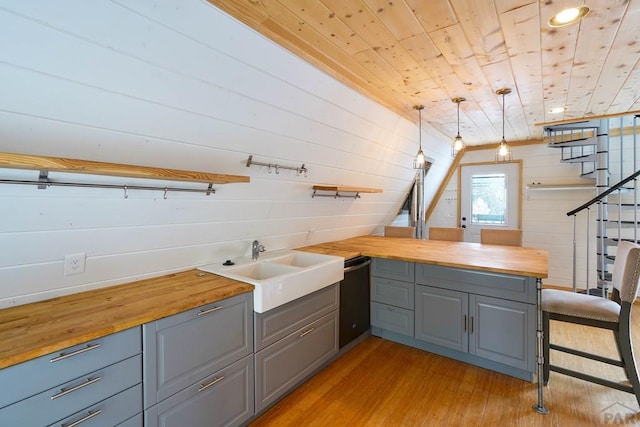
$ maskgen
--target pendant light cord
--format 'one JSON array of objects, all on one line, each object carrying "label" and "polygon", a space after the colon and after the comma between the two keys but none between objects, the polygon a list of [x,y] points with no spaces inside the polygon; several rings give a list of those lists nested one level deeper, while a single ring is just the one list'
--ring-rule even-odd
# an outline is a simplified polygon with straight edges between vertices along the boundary
[{"label": "pendant light cord", "polygon": [[460,102],[458,102],[457,105],[457,134],[459,137],[460,133]]},{"label": "pendant light cord", "polygon": [[503,99],[502,112],[502,141],[505,141],[505,97],[506,93],[503,92],[502,95]]},{"label": "pendant light cord", "polygon": [[421,120],[422,107],[420,107],[419,109],[418,107],[419,115],[419,147],[421,151],[422,128],[422,118]]}]

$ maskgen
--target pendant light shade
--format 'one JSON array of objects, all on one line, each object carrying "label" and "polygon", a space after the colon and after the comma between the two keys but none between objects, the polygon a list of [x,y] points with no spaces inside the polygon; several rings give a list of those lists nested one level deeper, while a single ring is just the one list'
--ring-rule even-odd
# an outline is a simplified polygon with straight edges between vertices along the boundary
[{"label": "pendant light shade", "polygon": [[424,169],[427,162],[421,145],[422,135],[422,121],[421,114],[424,107],[423,105],[417,105],[412,108],[418,110],[419,114],[419,150],[414,158],[413,167],[415,169]]},{"label": "pendant light shade", "polygon": [[451,152],[452,157],[454,157],[465,149],[465,145],[463,140],[460,134],[460,103],[465,101],[467,99],[463,97],[457,97],[452,99],[452,103],[453,102],[457,104],[457,134],[454,139],[452,143]]},{"label": "pendant light shade", "polygon": [[512,155],[511,150],[505,139],[505,95],[511,93],[511,89],[507,88],[497,89],[495,94],[502,95],[502,139],[498,146],[496,153],[496,162],[506,162],[512,160]]}]

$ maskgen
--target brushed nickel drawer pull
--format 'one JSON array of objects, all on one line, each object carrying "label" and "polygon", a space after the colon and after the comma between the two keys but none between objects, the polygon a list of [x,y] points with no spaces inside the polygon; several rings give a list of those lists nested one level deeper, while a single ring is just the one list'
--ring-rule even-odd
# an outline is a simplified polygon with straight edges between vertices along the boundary
[{"label": "brushed nickel drawer pull", "polygon": [[301,338],[307,335],[315,330],[315,328],[310,328],[300,334],[299,337]]},{"label": "brushed nickel drawer pull", "polygon": [[220,377],[215,377],[210,383],[206,384],[201,384],[200,388],[198,389],[198,393],[199,392],[203,391],[212,386],[223,380],[226,377],[222,376]]},{"label": "brushed nickel drawer pull", "polygon": [[101,377],[97,376],[99,377],[91,378],[87,378],[86,381],[73,387],[66,389],[61,389],[61,392],[51,396],[51,400],[54,400],[61,397],[95,383],[101,380]]},{"label": "brushed nickel drawer pull", "polygon": [[101,345],[98,343],[94,344],[89,344],[85,347],[74,351],[69,353],[60,353],[60,355],[49,360],[52,363],[71,357],[90,351],[99,348]]},{"label": "brushed nickel drawer pull", "polygon": [[215,306],[209,309],[204,310],[200,310],[197,314],[197,316],[205,315],[207,314],[221,309],[225,307],[222,305],[220,306]]},{"label": "brushed nickel drawer pull", "polygon": [[61,423],[61,427],[75,427],[101,414],[103,410],[99,409],[98,410],[91,412],[93,411],[88,411],[87,415],[80,419],[70,423],[62,424]]}]

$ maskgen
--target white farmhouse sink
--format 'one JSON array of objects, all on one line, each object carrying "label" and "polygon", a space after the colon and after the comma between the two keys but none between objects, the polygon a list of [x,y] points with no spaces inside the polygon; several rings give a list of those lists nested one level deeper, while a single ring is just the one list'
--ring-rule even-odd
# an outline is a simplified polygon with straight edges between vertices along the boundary
[{"label": "white farmhouse sink", "polygon": [[265,253],[256,262],[249,257],[240,257],[234,260],[234,265],[226,266],[221,262],[198,267],[198,269],[236,280],[254,285],[254,311],[262,313],[340,281],[344,278],[343,268],[344,264],[344,258],[335,256],[287,250]]}]

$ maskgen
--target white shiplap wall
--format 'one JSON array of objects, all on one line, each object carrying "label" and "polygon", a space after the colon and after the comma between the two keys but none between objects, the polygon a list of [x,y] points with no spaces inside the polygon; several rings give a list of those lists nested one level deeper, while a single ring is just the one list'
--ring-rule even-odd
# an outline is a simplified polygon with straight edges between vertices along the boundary
[{"label": "white shiplap wall", "polygon": [[[250,184],[217,185],[215,196],[172,194],[165,201],[160,192],[130,191],[127,199],[117,190],[0,186],[0,307],[166,273],[249,253],[250,242],[257,237],[270,251],[376,232],[393,218],[413,180],[412,159],[418,145],[418,127],[349,89],[201,0],[8,1],[0,2],[0,151],[65,157],[252,176]],[[430,171],[426,199],[428,203],[450,164],[449,145],[422,134],[426,154],[436,160]],[[358,200],[311,199],[311,185],[318,183],[337,184],[383,188],[382,194],[367,194]],[[249,153],[257,160],[299,167],[303,162],[310,171],[306,178],[289,171],[268,174],[266,167],[245,167]],[[65,254],[87,253],[86,273],[65,277],[62,271]],[[38,177],[36,172],[0,170],[2,177]],[[83,177],[94,182],[127,183],[116,178]]]}]

